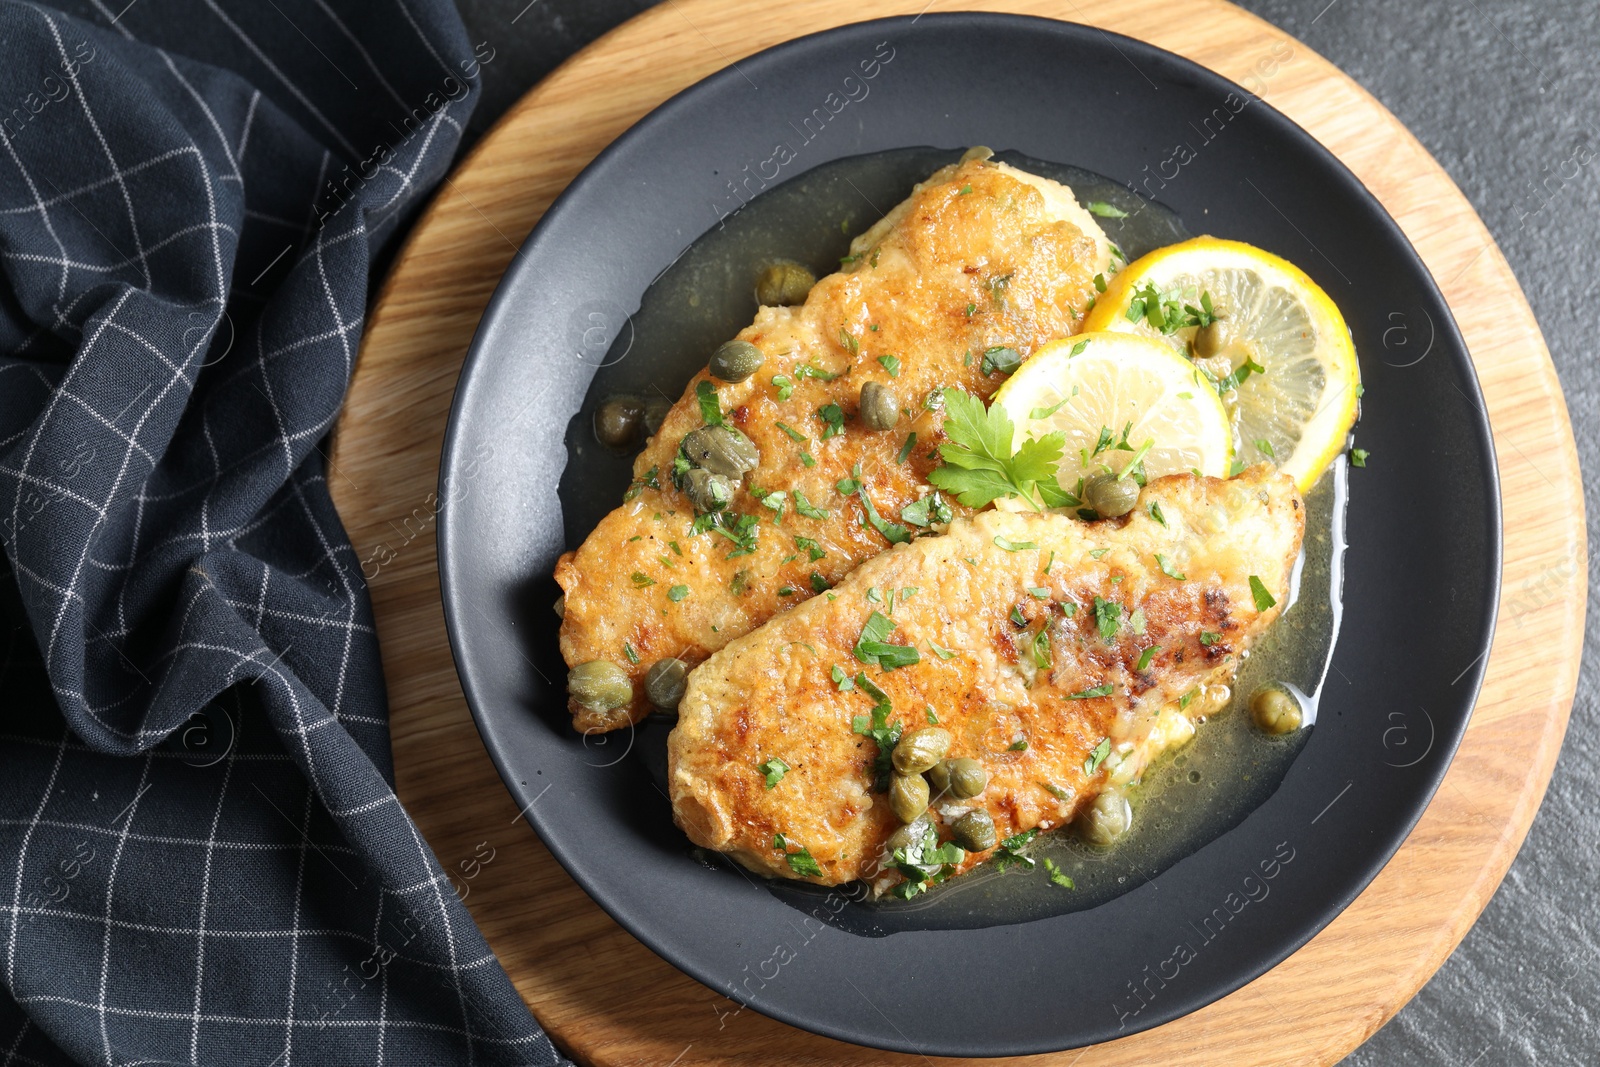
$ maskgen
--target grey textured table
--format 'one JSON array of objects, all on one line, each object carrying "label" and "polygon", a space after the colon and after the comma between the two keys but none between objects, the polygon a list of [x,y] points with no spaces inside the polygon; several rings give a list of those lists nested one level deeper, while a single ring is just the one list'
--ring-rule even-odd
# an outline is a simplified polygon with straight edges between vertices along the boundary
[{"label": "grey textured table", "polygon": [[[1597,517],[1593,475],[1600,466],[1600,368],[1589,331],[1600,294],[1596,249],[1600,249],[1600,67],[1593,62],[1600,37],[1600,5],[1591,0],[1470,0],[1399,5],[1378,0],[1243,0],[1242,5],[1313,47],[1367,88],[1409,127],[1466,193],[1494,235],[1527,293],[1565,388],[1584,471],[1592,531]],[[1440,1065],[1503,1067],[1600,1063],[1600,746],[1594,668],[1599,640],[1591,597],[1584,667],[1567,739],[1544,805],[1509,875],[1473,930],[1432,981],[1394,1020],[1345,1061],[1345,1067]],[[490,41],[498,54],[484,69],[485,96],[468,132],[472,140],[562,59],[655,0],[459,0],[474,41]],[[959,0],[939,0],[938,9],[959,10]]]}]

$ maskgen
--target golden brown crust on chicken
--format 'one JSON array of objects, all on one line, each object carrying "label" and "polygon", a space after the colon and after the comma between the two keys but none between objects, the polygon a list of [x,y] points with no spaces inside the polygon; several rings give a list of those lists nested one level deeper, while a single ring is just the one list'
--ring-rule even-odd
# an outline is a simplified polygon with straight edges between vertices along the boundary
[{"label": "golden brown crust on chicken", "polygon": [[[942,169],[852,245],[853,263],[818,282],[802,307],[764,307],[739,337],[760,347],[766,362],[756,376],[734,385],[697,375],[636,461],[633,497],[606,517],[578,549],[562,556],[554,573],[566,596],[560,646],[568,665],[606,658],[630,672],[636,698],[631,706],[598,713],[573,705],[575,727],[587,731],[620,727],[645,715],[644,673],[659,658],[675,656],[692,665],[882,551],[890,542],[864,523],[861,497],[848,499],[835,488],[859,463],[872,505],[887,519],[931,491],[925,477],[935,464],[943,417],[923,404],[933,390],[953,385],[985,398],[1005,379],[982,371],[984,350],[1007,345],[1025,356],[1050,339],[1071,333],[1093,292],[1092,277],[1108,268],[1106,239],[1064,187],[1000,165],[972,161]],[[740,555],[737,543],[714,532],[693,533],[694,508],[672,484],[671,471],[681,438],[703,424],[695,390],[705,380],[713,384],[728,422],[750,437],[762,456],[727,511],[761,519],[753,553]],[[858,418],[858,395],[865,382],[876,382],[894,393],[903,415],[893,430],[871,431]],[[789,493],[780,521],[750,490]],[[843,414],[843,433],[824,438],[828,425],[818,410],[836,403]],[[797,513],[797,493],[829,517],[811,518]],[[788,380],[793,392],[784,400],[775,375]],[[903,461],[898,458],[912,432],[918,437]],[[879,359],[894,356],[894,373]],[[805,367],[834,377],[808,376]]]},{"label": "golden brown crust on chicken", "polygon": [[[955,738],[949,756],[977,758],[990,776],[977,800],[936,802],[931,812],[945,824],[977,804],[991,814],[999,837],[1068,822],[1116,774],[1135,776],[1154,750],[1147,738],[1186,692],[1232,677],[1241,652],[1282,611],[1303,531],[1305,508],[1291,480],[1262,465],[1230,481],[1171,475],[1146,486],[1138,509],[1124,519],[1085,524],[1067,516],[990,511],[952,523],[947,533],[894,548],[860,565],[826,597],[816,598],[726,646],[692,673],[669,746],[669,783],[676,821],[697,844],[726,852],[760,873],[797,877],[772,840],[781,833],[791,849],[804,846],[822,869],[812,882],[836,884],[876,874],[887,838],[899,825],[882,793],[872,792],[876,742],[852,731],[852,718],[869,712],[874,701],[859,685],[841,692],[832,672],[863,673],[893,702],[889,721],[910,730],[927,725],[926,707]],[[894,594],[891,643],[916,647],[921,662],[886,671],[860,661],[852,652],[874,610],[886,615]],[[1258,612],[1249,579],[1257,576],[1278,604]],[[760,765],[775,756],[790,768],[771,789]],[[1090,775],[1084,763],[1106,737],[1112,754]],[[1036,667],[1034,640],[1047,632],[1049,668]],[[1138,661],[1152,645],[1158,647],[1141,672]],[[968,853],[962,870],[989,857]],[[1165,525],[1149,515],[1158,500]]]}]

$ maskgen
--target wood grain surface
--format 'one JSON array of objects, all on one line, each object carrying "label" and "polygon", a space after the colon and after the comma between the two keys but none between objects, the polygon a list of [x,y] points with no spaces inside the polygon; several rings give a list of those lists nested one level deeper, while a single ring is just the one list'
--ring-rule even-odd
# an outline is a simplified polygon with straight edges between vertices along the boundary
[{"label": "wood grain surface", "polygon": [[[997,2],[794,0],[778,7],[746,0],[668,0],[580,52],[524,98],[448,179],[398,258],[371,318],[329,466],[332,493],[369,576],[390,697],[399,792],[528,1004],[563,1049],[587,1064],[885,1064],[919,1060],[815,1037],[746,1010],[667,965],[606,916],[562,870],[521,818],[488,759],[460,691],[444,631],[434,545],[434,496],[442,436],[460,364],[484,306],[520,242],[571,178],[615,137],[666,97],[735,60],[797,35],[867,18],[945,9],[1006,10],[1099,25],[1177,52],[1245,85],[1310,131],[1360,177],[1399,222],[1442,287],[1474,359],[1494,431],[1505,508],[1503,596],[1482,695],[1448,777],[1419,825],[1383,873],[1340,918],[1280,966],[1227,998],[1155,1030],[1084,1050],[1030,1059],[1049,1066],[1331,1064],[1360,1044],[1416,992],[1464,936],[1505,873],[1544,794],[1565,729],[1578,672],[1586,589],[1584,505],[1574,444],[1560,387],[1533,316],[1501,253],[1459,190],[1410,134],[1375,100],[1305,45],[1221,0],[1004,0]],[[1269,74],[1261,63],[1281,41],[1294,53]],[[491,863],[474,864],[481,841],[495,849]]]}]

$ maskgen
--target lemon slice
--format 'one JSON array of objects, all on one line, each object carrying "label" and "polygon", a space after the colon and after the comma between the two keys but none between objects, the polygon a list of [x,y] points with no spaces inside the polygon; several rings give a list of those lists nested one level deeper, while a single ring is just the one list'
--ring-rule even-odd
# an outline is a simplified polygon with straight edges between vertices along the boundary
[{"label": "lemon slice", "polygon": [[1207,476],[1227,477],[1233,452],[1230,419],[1215,391],[1190,362],[1166,344],[1127,332],[1084,333],[1048,343],[1035,351],[994,395],[991,402],[1001,406],[1016,426],[1014,447],[1029,437],[1039,438],[1058,429],[1066,434],[1066,452],[1058,468],[1058,483],[1070,490],[1080,477],[1111,467],[1119,474],[1148,441],[1152,445],[1142,460],[1148,478],[1194,470]]},{"label": "lemon slice", "polygon": [[[1233,427],[1235,452],[1240,468],[1268,459],[1294,478],[1302,491],[1308,490],[1343,447],[1357,414],[1360,375],[1349,331],[1337,307],[1320,287],[1291,263],[1251,245],[1202,236],[1155,251],[1128,265],[1108,286],[1084,321],[1084,329],[1121,331],[1159,341],[1181,356],[1195,355],[1197,365],[1219,384]],[[1209,336],[1198,338],[1192,310],[1203,309],[1202,295],[1206,295],[1220,320]]]}]

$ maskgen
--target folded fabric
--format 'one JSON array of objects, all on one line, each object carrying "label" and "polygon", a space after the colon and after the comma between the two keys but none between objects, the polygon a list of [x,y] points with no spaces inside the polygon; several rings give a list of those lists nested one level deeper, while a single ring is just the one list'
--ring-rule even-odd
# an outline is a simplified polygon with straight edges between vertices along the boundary
[{"label": "folded fabric", "polygon": [[532,1018],[394,794],[385,695],[362,571],[330,502],[321,443],[337,415],[359,344],[372,266],[448,167],[493,48],[469,42],[450,0],[184,0],[36,5],[0,0],[0,353],[0,908],[0,1063],[551,1064],[564,1062]]}]

